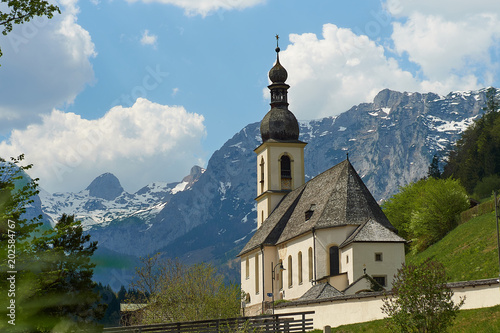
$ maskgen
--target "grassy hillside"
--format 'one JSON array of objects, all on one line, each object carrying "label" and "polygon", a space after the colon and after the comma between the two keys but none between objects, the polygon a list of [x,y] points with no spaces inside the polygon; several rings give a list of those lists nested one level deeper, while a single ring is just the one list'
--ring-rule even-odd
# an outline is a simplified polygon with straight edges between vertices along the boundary
[{"label": "grassy hillside", "polygon": [[440,241],[417,255],[407,255],[406,259],[407,263],[417,263],[429,258],[436,260],[444,264],[448,275],[450,282],[459,281],[463,281],[498,277],[499,271],[496,232],[496,222],[494,212],[493,212],[473,218],[466,223],[460,225],[449,233]]}]

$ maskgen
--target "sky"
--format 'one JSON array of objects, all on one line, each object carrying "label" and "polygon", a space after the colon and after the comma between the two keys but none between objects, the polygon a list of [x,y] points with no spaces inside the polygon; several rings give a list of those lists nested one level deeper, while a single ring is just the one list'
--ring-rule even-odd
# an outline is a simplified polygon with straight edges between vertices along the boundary
[{"label": "sky", "polygon": [[0,37],[3,54],[0,60],[0,156],[7,159],[24,153],[26,162],[35,164],[29,175],[40,178],[41,187],[51,193],[83,190],[100,174],[110,172],[117,176],[125,190],[131,193],[154,181],[179,182],[195,164],[205,167],[211,155],[247,124],[260,121],[269,110],[268,72],[275,62],[276,33],[280,35],[280,61],[288,72],[290,110],[302,121],[337,115],[362,102],[369,102],[383,88],[412,92],[433,92],[444,95],[452,91],[474,90],[490,86],[500,87],[500,0],[460,0],[362,0],[348,1],[326,0],[309,1],[287,0],[63,0],[57,2],[62,12],[52,19],[40,18],[15,28],[9,35]]}]

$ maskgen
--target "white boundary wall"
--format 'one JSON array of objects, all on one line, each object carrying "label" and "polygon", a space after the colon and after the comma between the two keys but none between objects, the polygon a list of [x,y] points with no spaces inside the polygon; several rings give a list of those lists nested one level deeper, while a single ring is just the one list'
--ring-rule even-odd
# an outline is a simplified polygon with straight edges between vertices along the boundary
[{"label": "white boundary wall", "polygon": [[[343,296],[313,301],[297,301],[283,304],[282,306],[276,308],[275,312],[280,313],[310,311],[316,311],[312,316],[315,329],[323,329],[324,326],[336,327],[342,325],[357,323],[381,319],[385,317],[381,310],[383,303],[383,293],[377,292],[377,293]],[[458,302],[460,297],[466,297],[464,305],[461,309],[471,309],[495,306],[500,304],[500,285],[498,279],[491,279],[487,280],[482,280],[451,283],[447,285],[454,291],[454,302]]]}]

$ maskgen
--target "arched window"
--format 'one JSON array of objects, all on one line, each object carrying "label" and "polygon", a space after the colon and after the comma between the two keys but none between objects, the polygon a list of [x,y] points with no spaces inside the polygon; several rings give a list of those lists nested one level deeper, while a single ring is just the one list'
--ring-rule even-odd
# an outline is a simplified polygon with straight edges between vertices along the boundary
[{"label": "arched window", "polygon": [[339,273],[339,250],[338,246],[331,246],[329,249],[329,254],[330,276],[338,275]]},{"label": "arched window", "polygon": [[258,252],[255,256],[255,290],[256,294],[259,294],[259,256]]},{"label": "arched window", "polygon": [[302,262],[302,252],[299,252],[298,255],[298,283],[301,284],[303,283],[303,279]]},{"label": "arched window", "polygon": [[282,189],[291,190],[292,188],[292,180],[291,165],[291,161],[289,156],[287,155],[283,155],[280,160],[281,176],[281,187]]},{"label": "arched window", "polygon": [[309,281],[312,281],[313,279],[313,249],[310,247],[308,250],[308,265]]},{"label": "arched window", "polygon": [[[283,288],[283,270],[279,270],[279,289],[282,290]],[[282,260],[280,260],[279,263],[281,264],[280,267],[282,264]]]},{"label": "arched window", "polygon": [[260,183],[261,193],[264,192],[264,164],[265,166],[264,160],[265,159],[261,158],[260,169]]},{"label": "arched window", "polygon": [[288,268],[287,266],[288,272],[288,286],[290,289],[293,285],[293,279],[292,262],[292,257],[291,254],[288,258]]}]

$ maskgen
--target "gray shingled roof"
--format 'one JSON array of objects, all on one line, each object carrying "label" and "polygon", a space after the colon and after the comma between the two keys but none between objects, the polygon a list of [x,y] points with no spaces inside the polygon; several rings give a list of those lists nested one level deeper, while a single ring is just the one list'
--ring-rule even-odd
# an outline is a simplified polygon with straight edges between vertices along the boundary
[{"label": "gray shingled roof", "polygon": [[343,296],[344,294],[328,283],[319,283],[310,288],[305,294],[298,299],[298,301],[310,301],[328,298],[338,296]]},{"label": "gray shingled roof", "polygon": [[351,243],[356,242],[396,242],[405,243],[406,240],[387,228],[382,225],[371,219],[370,219],[357,228],[339,247],[341,248],[346,246]]},{"label": "gray shingled roof", "polygon": [[[286,195],[245,246],[239,256],[263,245],[276,245],[308,232],[314,229],[328,228],[349,225],[361,225],[368,221],[372,220],[390,230],[395,230],[349,161],[345,160],[314,178]],[[309,220],[305,221],[305,212],[309,210],[314,204],[314,212]]]}]

